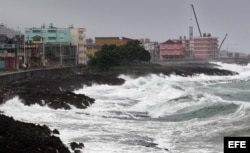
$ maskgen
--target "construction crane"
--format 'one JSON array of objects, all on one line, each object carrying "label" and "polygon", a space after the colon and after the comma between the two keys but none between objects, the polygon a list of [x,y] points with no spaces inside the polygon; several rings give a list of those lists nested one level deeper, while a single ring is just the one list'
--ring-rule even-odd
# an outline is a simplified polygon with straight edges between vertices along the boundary
[{"label": "construction crane", "polygon": [[228,34],[226,34],[220,45],[218,49],[220,50],[226,38],[227,38]]},{"label": "construction crane", "polygon": [[197,25],[199,32],[201,38],[202,36],[202,35],[198,21],[195,10],[193,4],[191,4],[192,9],[196,20]]}]

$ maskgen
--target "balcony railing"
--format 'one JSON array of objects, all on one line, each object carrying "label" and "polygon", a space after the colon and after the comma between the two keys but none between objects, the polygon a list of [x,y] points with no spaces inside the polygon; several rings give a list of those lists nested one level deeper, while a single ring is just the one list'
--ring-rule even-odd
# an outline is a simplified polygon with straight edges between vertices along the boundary
[{"label": "balcony railing", "polygon": [[17,47],[17,45],[15,44],[0,44],[0,49],[16,49]]},{"label": "balcony railing", "polygon": [[85,28],[79,28],[79,32],[85,32],[86,31]]}]

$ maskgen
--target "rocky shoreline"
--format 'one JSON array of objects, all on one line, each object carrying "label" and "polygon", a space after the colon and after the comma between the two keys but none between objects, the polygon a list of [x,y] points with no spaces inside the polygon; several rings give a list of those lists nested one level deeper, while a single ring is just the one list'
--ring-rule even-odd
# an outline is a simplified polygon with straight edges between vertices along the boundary
[{"label": "rocky shoreline", "polygon": [[1,127],[0,130],[0,152],[3,153],[29,153],[27,152],[34,153],[54,153],[58,152],[63,153],[70,153],[68,149],[61,141],[58,137],[54,136],[54,133],[45,125],[42,126],[29,123],[25,123],[17,121],[10,117],[5,116],[0,114]]},{"label": "rocky shoreline", "polygon": [[[80,109],[85,109],[95,102],[94,99],[83,94],[76,94],[72,91],[83,87],[83,85],[91,85],[94,83],[102,84],[119,85],[123,84],[124,80],[116,77],[121,74],[130,75],[136,77],[153,73],[156,74],[163,74],[168,75],[172,74],[184,76],[190,76],[202,73],[209,75],[235,75],[235,72],[214,68],[213,65],[181,65],[177,66],[172,66],[156,68],[133,68],[125,70],[114,70],[110,72],[91,72],[85,69],[79,69],[79,71],[75,73],[66,73],[51,77],[36,77],[29,75],[22,79],[16,80],[5,85],[0,86],[0,105],[4,103],[8,100],[16,96],[18,96],[25,105],[38,104],[42,106],[48,106],[54,109],[69,109],[73,106]],[[53,132],[45,125],[42,126],[29,123],[24,123],[17,121],[10,117],[4,116],[4,112],[0,112],[0,152],[11,153],[9,152],[22,153],[30,152],[35,153],[68,153],[69,149],[63,144],[59,138],[55,136]],[[80,152],[80,149],[85,145],[72,142],[70,146],[73,146],[72,150],[76,153]],[[59,134],[59,131],[55,132]]]},{"label": "rocky shoreline", "polygon": [[[85,75],[79,74],[75,74],[65,77],[57,77],[52,79],[30,78],[26,78],[22,80],[18,80],[9,84],[0,87],[0,105],[4,103],[8,100],[16,96],[18,96],[25,105],[29,105],[38,104],[42,106],[48,106],[53,109],[71,109],[72,106],[80,109],[84,109],[93,104],[95,100],[83,94],[77,94],[73,93],[73,90],[81,88],[85,85],[90,85],[93,83],[103,83],[116,85],[121,84],[125,81],[117,78],[112,78],[104,76],[92,74]],[[0,112],[0,152],[9,153],[25,153],[29,152],[36,153],[70,153],[69,149],[65,146],[57,136],[45,125],[37,125],[30,123],[25,123],[17,121],[10,117],[4,116],[4,112]],[[76,153],[80,153],[80,150],[85,146],[81,143],[73,142],[68,146]]]}]

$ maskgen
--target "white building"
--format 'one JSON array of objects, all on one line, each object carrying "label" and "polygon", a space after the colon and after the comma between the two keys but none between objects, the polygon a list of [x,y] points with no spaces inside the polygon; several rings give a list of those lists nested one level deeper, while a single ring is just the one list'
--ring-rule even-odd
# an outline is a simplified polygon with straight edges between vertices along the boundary
[{"label": "white building", "polygon": [[69,26],[71,37],[71,41],[72,45],[78,46],[77,47],[78,63],[76,64],[86,64],[87,62],[86,49],[87,51],[86,46],[86,37],[85,32],[86,32],[85,28],[74,28],[72,24],[71,26]]},{"label": "white building", "polygon": [[160,50],[160,46],[158,42],[151,42],[149,38],[145,38],[147,39],[140,39],[140,41],[145,50],[146,50],[150,53],[151,57],[151,60],[158,60],[159,58]]}]

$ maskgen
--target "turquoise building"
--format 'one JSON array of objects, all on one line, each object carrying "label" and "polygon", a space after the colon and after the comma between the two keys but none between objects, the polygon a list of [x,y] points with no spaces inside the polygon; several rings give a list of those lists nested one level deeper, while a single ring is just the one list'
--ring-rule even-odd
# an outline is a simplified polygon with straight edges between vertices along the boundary
[{"label": "turquoise building", "polygon": [[86,48],[85,47],[85,28],[74,28],[72,24],[67,28],[60,28],[54,27],[52,23],[47,26],[43,25],[40,27],[25,28],[25,41],[24,39],[25,44],[23,48],[23,60],[25,64],[27,60],[27,63],[32,66],[35,64],[39,66],[41,62],[43,66],[61,65],[59,66],[66,65],[70,65],[85,64],[87,60],[85,52]]},{"label": "turquoise building", "polygon": [[56,43],[67,42],[71,42],[71,38],[70,29],[68,28],[60,28],[54,27],[52,23],[48,26],[50,27],[45,27],[45,25],[43,25],[39,28],[26,28],[25,31],[25,42],[38,43],[46,43],[44,44],[51,43]]}]

